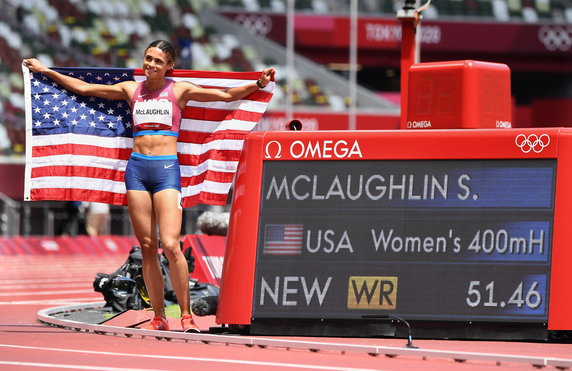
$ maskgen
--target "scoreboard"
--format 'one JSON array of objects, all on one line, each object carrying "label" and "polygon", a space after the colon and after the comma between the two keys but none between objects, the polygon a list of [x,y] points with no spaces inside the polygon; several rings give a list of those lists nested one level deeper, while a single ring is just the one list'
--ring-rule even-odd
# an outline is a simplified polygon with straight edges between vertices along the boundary
[{"label": "scoreboard", "polygon": [[298,161],[265,162],[264,166],[259,219],[253,315],[282,316],[285,307],[291,306],[289,315],[295,317],[358,317],[370,310],[390,311],[412,319],[444,317],[469,319],[484,318],[495,320],[547,320],[547,308],[552,228],[555,160],[471,160],[357,161],[306,161],[302,170]]},{"label": "scoreboard", "polygon": [[572,284],[569,265],[572,261],[570,238],[566,230],[570,218],[565,211],[570,205],[569,187],[572,156],[571,129],[508,129],[504,130],[465,130],[338,132],[271,132],[250,134],[236,181],[223,273],[217,323],[248,324],[256,321],[289,319],[320,323],[325,320],[357,322],[367,315],[394,316],[413,321],[440,322],[445,321],[528,324],[554,330],[572,330],[572,320],[566,314],[572,304],[567,293]]}]

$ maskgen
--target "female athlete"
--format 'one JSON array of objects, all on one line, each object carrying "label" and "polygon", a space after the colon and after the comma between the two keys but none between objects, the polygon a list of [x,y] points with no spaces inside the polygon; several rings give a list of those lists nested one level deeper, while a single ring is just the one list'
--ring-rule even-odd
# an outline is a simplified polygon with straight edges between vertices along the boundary
[{"label": "female athlete", "polygon": [[158,249],[157,225],[163,250],[169,262],[171,280],[181,311],[181,324],[185,332],[198,332],[190,311],[189,274],[187,262],[180,248],[180,235],[182,220],[180,172],[177,156],[177,141],[183,110],[189,100],[202,102],[239,100],[268,84],[275,72],[274,68],[263,69],[258,82],[227,89],[205,89],[188,82],[170,80],[165,78],[166,73],[174,68],[175,50],[168,41],[158,40],[151,43],[144,52],[143,68],[146,79],[142,82],[126,81],[113,85],[91,84],[50,69],[34,58],[24,59],[23,63],[30,71],[44,74],[65,88],[78,94],[113,100],[125,100],[131,104],[134,131],[133,148],[125,173],[125,180],[129,213],[134,232],[142,250],[144,279],[154,313],[154,319],[147,325],[146,329],[169,330],[169,325],[165,315],[164,300],[164,281],[157,257]]}]

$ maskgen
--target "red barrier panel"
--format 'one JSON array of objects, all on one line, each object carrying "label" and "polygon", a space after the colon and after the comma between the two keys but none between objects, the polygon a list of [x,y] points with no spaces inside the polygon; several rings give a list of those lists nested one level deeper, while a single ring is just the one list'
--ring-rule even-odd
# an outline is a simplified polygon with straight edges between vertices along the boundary
[{"label": "red barrier panel", "polygon": [[[120,254],[127,257],[132,247],[139,245],[134,236],[108,236],[92,237],[81,235],[72,237],[22,236],[0,237],[0,256],[19,255],[78,255],[99,256],[115,254]],[[201,282],[207,282],[220,288],[226,236],[192,235],[182,236],[184,251],[192,245],[192,253],[195,259],[195,269],[190,276],[197,279]]]},{"label": "red barrier panel", "polygon": [[220,288],[224,256],[226,236],[188,235],[184,237],[183,244],[185,251],[190,245],[192,248],[192,253],[195,259],[195,268],[190,277],[200,280],[198,282],[207,282]]},{"label": "red barrier panel", "polygon": [[128,254],[132,246],[139,244],[133,236],[104,236],[96,237],[82,236],[66,237],[58,236],[54,237],[40,236],[15,236],[13,237],[0,237],[0,255],[56,255],[60,254],[67,255],[93,255],[118,254]]},{"label": "red barrier panel", "polygon": [[250,134],[245,142],[243,156],[237,170],[234,190],[225,257],[219,302],[228,302],[227,306],[219,305],[217,311],[217,323],[242,324],[250,323],[253,292],[256,251],[255,243],[258,232],[256,227],[259,215],[259,198],[261,186],[262,161],[254,160],[253,156],[261,156],[263,149],[262,143],[263,133]]}]

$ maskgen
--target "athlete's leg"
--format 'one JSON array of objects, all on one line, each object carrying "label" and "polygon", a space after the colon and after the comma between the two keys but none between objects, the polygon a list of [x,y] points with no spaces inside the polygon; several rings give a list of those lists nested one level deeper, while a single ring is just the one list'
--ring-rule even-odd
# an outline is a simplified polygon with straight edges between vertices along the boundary
[{"label": "athlete's leg", "polygon": [[129,190],[127,192],[129,214],[135,235],[140,245],[142,252],[142,268],[145,285],[149,295],[155,316],[165,317],[164,300],[164,280],[158,259],[158,246],[155,215],[153,209],[153,202],[151,194],[147,191]]},{"label": "athlete's leg", "polygon": [[181,310],[181,314],[185,315],[190,313],[189,274],[188,265],[180,246],[180,235],[182,220],[181,196],[179,191],[175,189],[169,188],[158,192],[153,195],[153,202],[163,250],[169,262],[170,274],[171,281]]}]

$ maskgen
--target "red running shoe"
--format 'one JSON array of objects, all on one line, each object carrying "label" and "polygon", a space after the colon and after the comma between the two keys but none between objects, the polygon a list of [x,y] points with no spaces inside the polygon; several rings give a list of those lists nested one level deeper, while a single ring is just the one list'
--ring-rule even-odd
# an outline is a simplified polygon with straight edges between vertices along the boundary
[{"label": "red running shoe", "polygon": [[195,323],[193,319],[191,314],[181,315],[181,324],[184,332],[189,332],[200,333],[200,331],[198,327]]},{"label": "red running shoe", "polygon": [[146,325],[142,327],[142,329],[151,330],[155,330],[168,331],[169,329],[168,321],[164,318],[159,316],[155,316],[152,321]]}]

